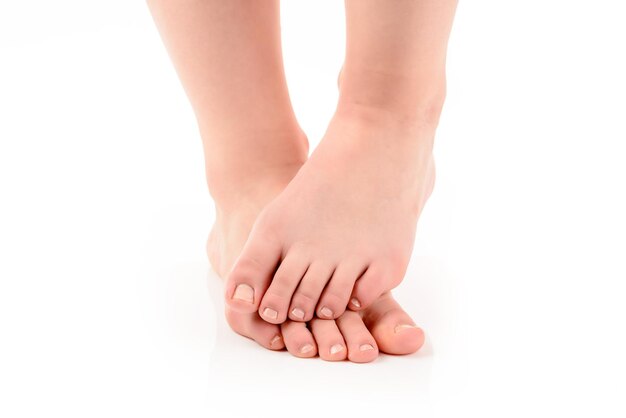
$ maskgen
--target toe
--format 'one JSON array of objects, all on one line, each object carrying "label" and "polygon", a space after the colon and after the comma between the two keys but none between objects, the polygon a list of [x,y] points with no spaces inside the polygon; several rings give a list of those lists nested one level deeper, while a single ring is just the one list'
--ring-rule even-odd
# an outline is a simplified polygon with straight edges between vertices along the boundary
[{"label": "toe", "polygon": [[285,258],[281,263],[273,278],[269,287],[264,295],[259,307],[259,315],[268,322],[276,324],[283,323],[286,319],[293,294],[306,271],[309,265],[308,257],[296,251],[287,254]]},{"label": "toe", "polygon": [[273,350],[282,350],[285,346],[281,334],[279,326],[267,323],[263,320],[255,313],[243,313],[235,311],[226,306],[225,315],[229,326],[237,333],[248,338],[252,339],[264,347]]},{"label": "toe", "polygon": [[393,298],[390,293],[386,293],[373,303],[369,308],[364,311],[363,319],[367,327],[376,340],[381,351],[390,354],[402,355],[414,353],[420,349],[424,342],[425,338],[423,330],[416,326],[414,322],[411,318],[400,306]]},{"label": "toe", "polygon": [[281,326],[281,330],[285,345],[290,353],[296,357],[307,358],[314,357],[317,353],[317,346],[312,334],[307,328],[305,323],[300,322],[286,321]]},{"label": "toe", "polygon": [[337,325],[343,336],[348,348],[348,359],[353,362],[360,363],[370,362],[376,359],[378,355],[378,348],[374,338],[367,328],[358,313],[350,311],[346,311],[341,317],[336,320]]},{"label": "toe", "polygon": [[289,318],[294,321],[310,321],[313,317],[315,312],[315,308],[317,304],[325,286],[333,274],[334,268],[331,264],[327,264],[319,262],[312,262],[293,296],[289,310]]},{"label": "toe", "polygon": [[367,308],[385,292],[390,290],[389,288],[388,272],[382,268],[376,265],[371,265],[365,272],[356,282],[353,287],[348,306],[351,310],[358,311]]},{"label": "toe", "polygon": [[345,311],[351,297],[354,285],[357,280],[363,273],[366,269],[366,263],[352,263],[346,262],[338,266],[323,292],[317,307],[317,316],[324,319],[331,319],[338,318]]},{"label": "toe", "polygon": [[266,234],[253,231],[241,254],[227,278],[225,300],[229,307],[239,312],[252,313],[257,311],[262,297],[270,283],[281,255],[281,249],[275,240],[269,239]]},{"label": "toe", "polygon": [[324,320],[316,318],[311,321],[311,330],[312,332],[318,347],[318,354],[323,360],[332,361],[338,361],[345,360],[347,356],[347,351],[345,342],[334,320]]}]

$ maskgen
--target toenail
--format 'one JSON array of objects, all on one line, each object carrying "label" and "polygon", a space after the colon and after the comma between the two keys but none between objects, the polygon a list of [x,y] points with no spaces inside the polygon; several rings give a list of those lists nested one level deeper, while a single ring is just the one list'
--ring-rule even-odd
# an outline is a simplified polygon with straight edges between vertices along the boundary
[{"label": "toenail", "polygon": [[297,308],[294,308],[291,312],[294,317],[298,319],[304,319],[305,312],[301,309]]},{"label": "toenail", "polygon": [[249,303],[253,303],[254,291],[252,287],[246,284],[239,284],[236,288],[232,298],[233,299],[241,300]]},{"label": "toenail", "polygon": [[334,317],[333,316],[333,311],[327,307],[323,307],[320,311],[320,314],[325,317],[330,318]]},{"label": "toenail", "polygon": [[360,351],[367,351],[372,350],[375,348],[370,344],[364,344],[359,347]]},{"label": "toenail", "polygon": [[263,315],[268,318],[276,320],[278,315],[277,311],[274,310],[270,308],[265,308],[263,312]]},{"label": "toenail", "polygon": [[352,298],[350,301],[352,305],[356,307],[356,308],[360,308],[361,306],[360,302],[355,298]]},{"label": "toenail", "polygon": [[270,347],[273,347],[278,344],[281,340],[282,339],[280,335],[276,335],[270,342]]},{"label": "toenail", "polygon": [[402,332],[407,329],[418,329],[418,327],[414,325],[407,324],[403,324],[401,325],[397,325],[394,329],[395,333],[397,333]]},{"label": "toenail", "polygon": [[344,349],[343,345],[339,344],[335,344],[337,345],[333,345],[330,349],[330,354],[333,355],[343,350]]},{"label": "toenail", "polygon": [[303,354],[309,353],[310,352],[314,349],[313,345],[309,344],[305,344],[300,350],[300,353]]}]

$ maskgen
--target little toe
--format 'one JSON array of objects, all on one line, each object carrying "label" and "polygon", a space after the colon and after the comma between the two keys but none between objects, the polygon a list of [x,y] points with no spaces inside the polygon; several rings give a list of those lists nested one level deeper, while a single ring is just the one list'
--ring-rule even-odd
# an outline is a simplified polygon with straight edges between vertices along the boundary
[{"label": "little toe", "polygon": [[227,278],[225,297],[226,302],[229,307],[239,312],[252,313],[257,311],[263,295],[269,285],[280,259],[281,247],[261,233],[257,233],[253,231],[241,254]]},{"label": "little toe", "polygon": [[375,265],[371,265],[367,270],[355,283],[349,301],[348,307],[354,311],[359,311],[366,308],[379,298],[379,296],[391,289],[386,288],[389,286],[388,273],[383,269]]},{"label": "little toe", "polygon": [[299,322],[294,322],[289,320],[280,325],[285,345],[290,353],[296,357],[307,358],[314,357],[317,353],[317,346],[312,334],[307,328],[305,323]]},{"label": "little toe", "polygon": [[348,359],[353,362],[358,363],[370,362],[374,360],[378,357],[378,348],[374,338],[367,328],[358,314],[351,311],[346,311],[343,315],[336,320],[337,325],[343,336],[348,348]]},{"label": "little toe", "polygon": [[285,347],[279,326],[268,323],[264,321],[255,313],[243,313],[235,311],[227,306],[225,310],[225,317],[232,330],[243,336],[252,339],[264,347],[271,350],[281,350]]},{"label": "little toe", "polygon": [[334,320],[325,320],[316,318],[311,321],[311,329],[316,342],[318,346],[318,354],[323,360],[330,361],[338,361],[345,360],[347,356],[347,351],[346,344]]},{"label": "little toe", "polygon": [[308,258],[301,253],[295,252],[287,255],[278,268],[273,278],[269,287],[265,293],[259,307],[259,314],[265,321],[276,324],[282,323],[286,320],[289,313],[288,311],[292,298],[293,294],[306,271],[309,265]]},{"label": "little toe", "polygon": [[417,351],[423,346],[425,339],[424,333],[422,329],[416,326],[414,322],[411,318],[400,306],[390,293],[387,293],[382,296],[363,312],[363,319],[365,324],[377,342],[381,351],[389,354],[402,355],[413,353]]},{"label": "little toe", "polygon": [[345,311],[351,296],[355,282],[362,275],[366,268],[365,263],[343,263],[338,266],[323,292],[318,303],[316,312],[318,317],[325,319],[334,319],[339,317]]},{"label": "little toe", "polygon": [[293,296],[289,310],[289,318],[294,321],[307,322],[311,320],[315,313],[315,308],[325,287],[333,273],[335,269],[332,265],[319,262],[313,262],[309,267]]}]

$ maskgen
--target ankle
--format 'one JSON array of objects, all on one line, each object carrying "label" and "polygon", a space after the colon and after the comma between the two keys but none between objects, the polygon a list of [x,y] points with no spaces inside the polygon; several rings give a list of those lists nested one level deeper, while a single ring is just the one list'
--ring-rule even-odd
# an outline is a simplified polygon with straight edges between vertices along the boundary
[{"label": "ankle", "polygon": [[396,125],[414,129],[419,128],[436,128],[438,124],[445,99],[446,90],[445,75],[443,71],[433,71],[426,74],[412,74],[390,73],[362,70],[357,72],[344,69],[340,77],[340,97],[337,109],[337,115],[359,119],[367,123]]},{"label": "ankle", "polygon": [[[366,143],[368,148],[378,149],[381,151],[390,152],[394,149],[410,162],[417,158],[424,161],[431,157],[441,106],[438,102],[410,111],[402,111],[385,107],[370,106],[358,103],[342,103],[338,107],[329,128],[341,132],[352,132],[347,136],[363,147]],[[342,136],[335,133],[334,137]]]},{"label": "ankle", "polygon": [[[268,135],[261,132],[249,141],[238,137],[238,142],[251,144],[243,148],[233,158],[229,158],[227,153],[212,152],[206,158],[206,178],[209,191],[215,203],[218,212],[229,213],[251,210],[255,211],[268,203],[271,198],[286,186],[306,160],[308,155],[308,143],[304,132],[300,131],[289,135],[281,134]],[[277,147],[277,139],[283,140],[283,144]],[[263,140],[266,135],[270,137],[267,141]]]}]

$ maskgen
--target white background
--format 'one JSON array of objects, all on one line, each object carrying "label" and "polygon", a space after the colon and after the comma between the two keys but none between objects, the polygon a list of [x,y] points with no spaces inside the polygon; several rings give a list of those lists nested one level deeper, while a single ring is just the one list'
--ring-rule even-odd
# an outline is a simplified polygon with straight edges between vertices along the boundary
[{"label": "white background", "polygon": [[[626,72],[624,11],[620,1],[468,1],[460,3],[450,44],[448,96],[436,143],[438,184],[419,224],[417,243],[409,273],[395,295],[427,333],[427,347],[410,357],[384,356],[368,365],[295,359],[286,353],[268,352],[228,331],[221,314],[221,283],[210,273],[203,245],[214,215],[204,182],[201,144],[190,109],[143,1],[1,1],[0,6],[0,416],[129,417],[194,417],[246,413],[250,416],[367,416],[400,412],[401,416],[565,416],[625,417],[626,186]],[[324,131],[336,99],[335,83],[343,52],[343,13],[340,1],[283,2],[284,45],[290,89],[300,122],[315,146]]]}]

